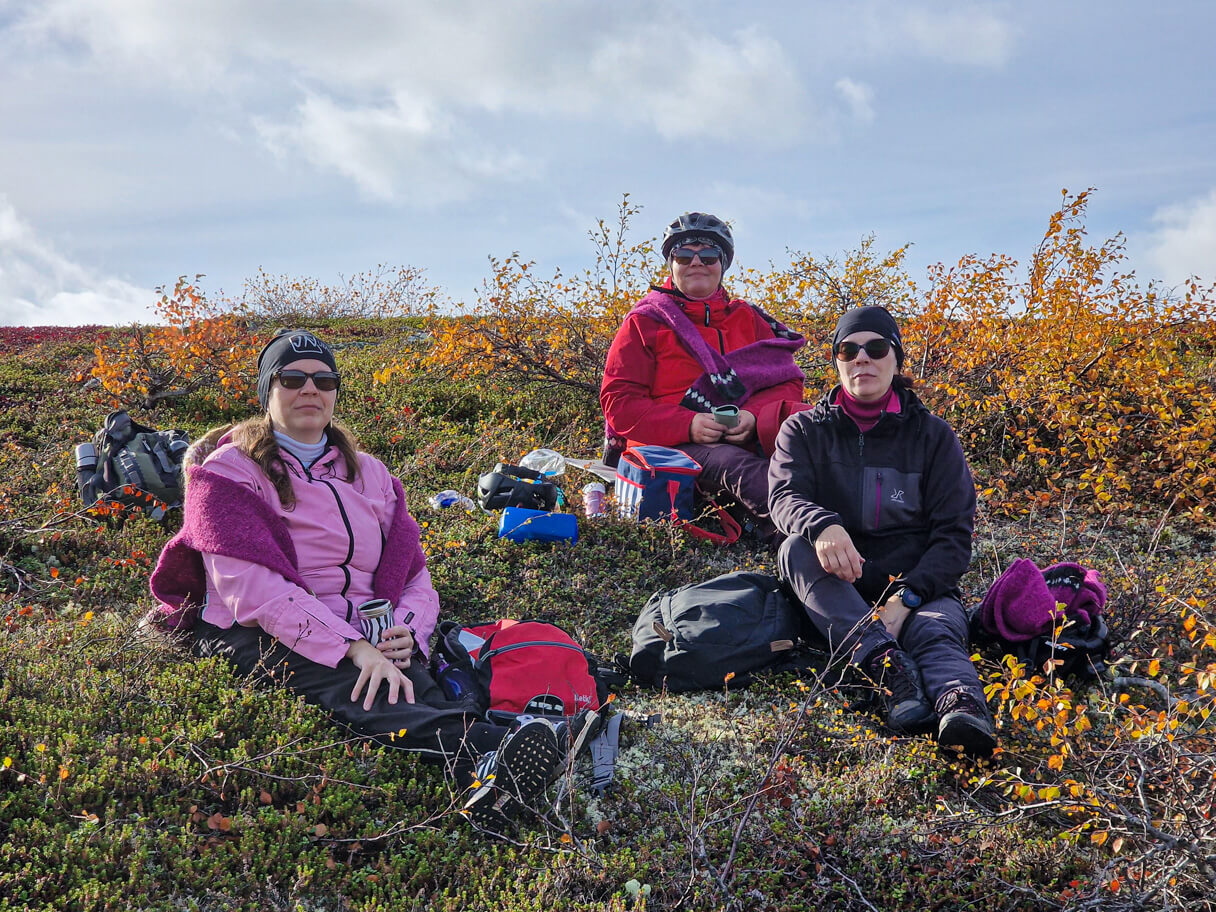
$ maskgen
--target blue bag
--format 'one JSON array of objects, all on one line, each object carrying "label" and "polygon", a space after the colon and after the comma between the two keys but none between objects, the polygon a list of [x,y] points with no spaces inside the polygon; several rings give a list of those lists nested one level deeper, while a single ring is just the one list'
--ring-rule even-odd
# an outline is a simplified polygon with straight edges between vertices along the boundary
[{"label": "blue bag", "polygon": [[693,495],[696,479],[701,470],[701,465],[680,450],[655,445],[631,446],[621,455],[615,478],[615,494],[620,515],[624,517],[645,520],[690,521],[694,515]]},{"label": "blue bag", "polygon": [[518,542],[535,540],[548,542],[563,541],[574,544],[578,537],[577,519],[574,514],[552,512],[516,507],[507,507],[502,514],[499,526],[499,537]]}]

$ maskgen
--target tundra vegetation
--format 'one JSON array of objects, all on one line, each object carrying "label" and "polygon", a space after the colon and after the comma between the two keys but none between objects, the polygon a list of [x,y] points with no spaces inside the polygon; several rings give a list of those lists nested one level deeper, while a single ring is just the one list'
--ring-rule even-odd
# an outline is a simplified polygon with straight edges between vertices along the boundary
[{"label": "tundra vegetation", "polygon": [[[729,286],[813,339],[824,340],[842,308],[882,302],[899,315],[921,396],[957,429],[974,468],[980,505],[972,566],[962,583],[972,605],[1013,559],[1076,560],[1102,571],[1113,643],[1109,673],[1084,683],[988,650],[977,655],[1002,744],[984,763],[940,753],[927,737],[890,737],[858,691],[839,684],[828,667],[685,697],[622,687],[615,704],[633,718],[661,714],[658,725],[627,724],[614,789],[595,796],[580,775],[504,841],[479,838],[453,810],[460,799],[440,769],[349,737],[284,690],[258,689],[139,623],[150,606],[146,577],[171,529],[115,508],[82,509],[74,490],[73,444],[90,438],[109,408],[127,406],[139,421],[198,434],[251,412],[254,355],[277,322],[310,323],[336,342],[345,379],[339,409],[365,445],[404,480],[447,616],[469,621],[514,615],[554,619],[601,656],[627,651],[632,620],[650,592],[736,569],[773,570],[767,551],[699,543],[668,527],[582,519],[575,547],[502,543],[488,515],[427,509],[426,496],[445,487],[471,492],[481,471],[543,445],[577,457],[597,454],[602,426],[595,395],[606,350],[618,321],[654,275],[653,241],[634,239],[632,202],[590,232],[594,259],[584,273],[544,275],[521,254],[493,260],[481,294],[467,307],[446,302],[417,268],[381,268],[335,285],[259,274],[238,299],[207,298],[197,277],[161,291],[158,326],[0,329],[0,902],[0,910],[745,909],[1198,910],[1216,905],[1215,621],[1212,530],[1216,512],[1215,289],[1143,285],[1124,269],[1122,240],[1086,237],[1086,192],[1065,195],[1028,259],[968,256],[915,282],[904,268],[905,247],[883,253],[870,237],[839,258],[792,251],[790,263],[734,271]],[[811,397],[830,383],[826,344],[814,340],[802,353]],[[574,472],[566,486],[575,507],[583,480]]]}]

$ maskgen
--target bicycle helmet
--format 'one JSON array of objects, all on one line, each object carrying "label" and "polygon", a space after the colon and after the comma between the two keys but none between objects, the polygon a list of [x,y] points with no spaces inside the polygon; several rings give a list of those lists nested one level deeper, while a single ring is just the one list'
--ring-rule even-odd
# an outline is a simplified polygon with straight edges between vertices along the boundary
[{"label": "bicycle helmet", "polygon": [[539,473],[523,467],[500,463],[495,465],[494,470],[478,477],[478,501],[484,510],[502,510],[508,507],[523,507],[529,509],[552,511],[556,507],[558,489],[554,483],[544,481]]},{"label": "bicycle helmet", "polygon": [[664,233],[661,248],[664,259],[669,259],[672,251],[678,244],[690,242],[701,242],[718,246],[723,252],[723,273],[727,270],[733,260],[734,250],[733,236],[728,225],[714,215],[700,212],[687,212],[680,216],[668,226]]}]

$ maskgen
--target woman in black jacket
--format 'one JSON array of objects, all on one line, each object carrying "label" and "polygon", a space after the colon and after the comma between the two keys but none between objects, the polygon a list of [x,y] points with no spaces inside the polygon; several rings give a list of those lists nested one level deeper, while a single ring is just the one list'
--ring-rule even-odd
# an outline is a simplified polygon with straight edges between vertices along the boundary
[{"label": "woman in black jacket", "polygon": [[770,465],[770,511],[777,528],[788,537],[779,550],[779,566],[812,620],[838,654],[845,655],[885,690],[888,724],[897,731],[915,733],[936,730],[939,743],[985,756],[996,747],[995,729],[979,679],[968,653],[968,625],[956,585],[970,562],[975,506],[974,483],[957,437],[947,423],[924,408],[901,373],[904,355],[898,324],[884,307],[862,307],[847,312],[838,322],[831,344],[840,381],[812,410],[795,414],[782,425]]}]

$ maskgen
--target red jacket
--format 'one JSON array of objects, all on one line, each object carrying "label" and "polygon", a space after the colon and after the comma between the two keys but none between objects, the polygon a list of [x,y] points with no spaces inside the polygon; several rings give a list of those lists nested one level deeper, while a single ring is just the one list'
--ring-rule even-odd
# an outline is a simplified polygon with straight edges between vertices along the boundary
[{"label": "red jacket", "polygon": [[[619,328],[608,353],[600,397],[601,407],[610,426],[632,444],[676,446],[690,442],[690,428],[695,412],[679,404],[685,392],[701,377],[703,370],[670,328],[646,317],[630,314]],[[703,301],[681,301],[681,305],[707,344],[724,354],[758,341],[774,338],[772,329],[750,304],[740,299],[730,300],[722,288]],[[803,383],[792,381],[754,392],[742,408],[760,417],[762,412],[777,415],[782,401],[802,402]],[[777,419],[772,429],[774,434],[781,421]]]}]

